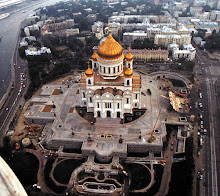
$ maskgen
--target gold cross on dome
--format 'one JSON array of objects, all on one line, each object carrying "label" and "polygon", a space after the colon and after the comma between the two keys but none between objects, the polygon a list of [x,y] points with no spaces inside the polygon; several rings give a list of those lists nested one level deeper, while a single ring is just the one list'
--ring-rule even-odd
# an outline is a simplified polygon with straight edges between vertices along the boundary
[{"label": "gold cross on dome", "polygon": [[108,24],[108,29],[110,34],[111,32],[111,28],[110,30],[111,24]]},{"label": "gold cross on dome", "polygon": [[88,68],[90,68],[90,61],[86,62],[88,63]]}]

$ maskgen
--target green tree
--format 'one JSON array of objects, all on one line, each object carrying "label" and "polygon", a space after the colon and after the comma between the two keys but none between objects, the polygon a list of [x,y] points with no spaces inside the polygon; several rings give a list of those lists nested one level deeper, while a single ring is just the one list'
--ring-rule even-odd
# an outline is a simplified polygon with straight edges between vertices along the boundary
[{"label": "green tree", "polygon": [[25,50],[28,48],[25,46],[21,46],[23,47],[18,48],[18,51],[21,58],[25,58],[26,57],[25,52]]}]

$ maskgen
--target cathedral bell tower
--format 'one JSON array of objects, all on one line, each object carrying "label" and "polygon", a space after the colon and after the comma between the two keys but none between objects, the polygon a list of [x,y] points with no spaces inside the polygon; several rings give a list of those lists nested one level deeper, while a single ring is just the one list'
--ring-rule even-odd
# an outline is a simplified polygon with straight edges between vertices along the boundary
[{"label": "cathedral bell tower", "polygon": [[132,87],[132,82],[133,72],[131,68],[127,68],[124,73],[124,86],[127,87]]},{"label": "cathedral bell tower", "polygon": [[97,60],[98,55],[95,51],[94,54],[92,56],[92,68],[93,70],[97,68],[98,67]]},{"label": "cathedral bell tower", "polygon": [[90,68],[90,65],[88,61],[88,68],[85,72],[86,78],[86,86],[89,87],[94,85],[94,74],[93,69]]},{"label": "cathedral bell tower", "polygon": [[126,65],[125,63],[126,68],[131,68],[129,69],[133,70],[133,56],[130,51],[130,46],[129,48],[129,53],[126,55],[125,60]]}]

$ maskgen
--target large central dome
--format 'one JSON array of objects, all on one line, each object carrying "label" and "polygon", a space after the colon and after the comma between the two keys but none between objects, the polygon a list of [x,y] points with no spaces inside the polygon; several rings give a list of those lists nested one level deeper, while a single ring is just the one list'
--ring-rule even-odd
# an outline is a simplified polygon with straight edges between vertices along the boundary
[{"label": "large central dome", "polygon": [[116,59],[121,57],[122,56],[122,52],[123,50],[121,45],[113,38],[111,34],[109,34],[105,41],[99,46],[98,50],[97,54],[98,52],[99,57],[106,59]]}]

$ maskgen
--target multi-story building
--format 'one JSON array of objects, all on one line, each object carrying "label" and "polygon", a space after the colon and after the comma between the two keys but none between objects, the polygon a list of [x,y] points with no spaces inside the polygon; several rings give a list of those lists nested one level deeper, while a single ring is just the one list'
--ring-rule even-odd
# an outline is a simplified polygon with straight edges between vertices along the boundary
[{"label": "multi-story building", "polygon": [[180,48],[183,44],[190,44],[191,42],[191,36],[189,35],[156,35],[154,41],[155,44],[167,47],[171,44],[178,44]]},{"label": "multi-story building", "polygon": [[66,31],[65,32],[67,37],[71,35],[74,35],[79,34],[79,28],[74,28],[76,29],[66,29]]},{"label": "multi-story building", "polygon": [[[120,23],[119,23],[114,22],[110,24],[111,30],[112,35],[118,36],[120,29],[124,29],[122,28],[121,27]],[[105,30],[105,34],[107,34],[109,30],[109,27],[106,27]]]},{"label": "multi-story building", "polygon": [[[164,15],[159,16],[151,15],[125,15],[123,16],[111,16],[109,19],[109,23],[117,22],[118,23],[122,23],[120,24],[124,23],[127,24],[131,22],[132,21],[135,21],[141,23],[149,23],[151,19],[152,20],[153,20],[157,23],[164,23],[168,22],[168,17]],[[132,22],[134,23],[136,22]]]},{"label": "multi-story building", "polygon": [[218,10],[212,10],[210,13],[210,18],[208,18],[212,21],[216,21],[219,22],[220,20],[220,11]]},{"label": "multi-story building", "polygon": [[51,52],[50,48],[43,47],[39,50],[35,47],[29,47],[29,48],[25,50],[25,55],[28,56],[39,56],[43,54],[51,54]]},{"label": "multi-story building", "polygon": [[24,32],[27,37],[30,36],[30,31],[28,27],[25,27],[24,30]]},{"label": "multi-story building", "polygon": [[194,16],[198,13],[202,12],[203,8],[201,7],[190,7],[190,13]]},{"label": "multi-story building", "polygon": [[[161,61],[163,62],[168,60],[168,54],[169,54],[167,50],[160,50],[162,49],[154,50],[143,49],[141,50],[133,49],[129,52],[131,52],[135,61],[143,61],[147,62],[154,61],[161,62]],[[128,54],[129,51],[128,50],[124,50],[124,54]]]},{"label": "multi-story building", "polygon": [[192,61],[195,57],[196,53],[196,49],[190,44],[184,44],[183,47],[185,49],[181,50],[177,47],[174,47],[173,49],[172,56],[174,60],[177,60],[181,58],[185,58],[188,61]]},{"label": "multi-story building", "polygon": [[136,31],[132,32],[125,32],[123,35],[123,41],[126,42],[132,42],[137,39],[143,40],[147,38],[148,38],[147,33],[143,31]]},{"label": "multi-story building", "polygon": [[210,31],[216,30],[217,34],[219,31],[220,27],[218,23],[217,22],[213,22],[209,20],[201,20],[197,22],[195,22],[195,28],[198,29],[209,28],[212,30]]},{"label": "multi-story building", "polygon": [[103,31],[104,23],[100,21],[95,22],[92,26],[92,32],[96,34],[94,35],[98,38],[96,39],[101,39],[104,35]]}]

